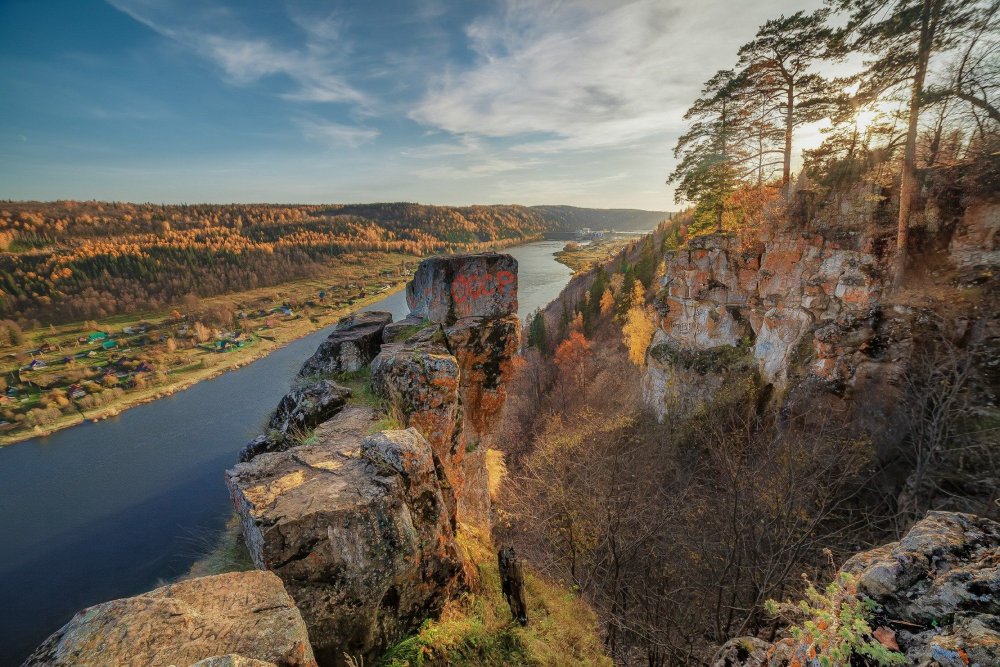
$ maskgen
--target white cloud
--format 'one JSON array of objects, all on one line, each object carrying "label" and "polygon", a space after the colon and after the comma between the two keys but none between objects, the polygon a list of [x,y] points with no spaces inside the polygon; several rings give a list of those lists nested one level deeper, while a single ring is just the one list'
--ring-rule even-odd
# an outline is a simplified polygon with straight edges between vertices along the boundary
[{"label": "white cloud", "polygon": [[727,0],[710,0],[693,5],[683,0],[590,1],[553,3],[542,0],[507,0],[501,13],[473,22],[466,30],[469,47],[479,57],[470,68],[442,73],[431,82],[429,91],[409,115],[418,122],[453,133],[517,138],[519,152],[552,152],[644,145],[654,138],[668,154],[674,137],[683,129],[682,113],[697,96],[701,83],[719,68],[732,66],[739,45],[753,36],[758,24],[782,11],[796,11],[801,3],[788,0],[763,8],[757,3],[734,3]]}]

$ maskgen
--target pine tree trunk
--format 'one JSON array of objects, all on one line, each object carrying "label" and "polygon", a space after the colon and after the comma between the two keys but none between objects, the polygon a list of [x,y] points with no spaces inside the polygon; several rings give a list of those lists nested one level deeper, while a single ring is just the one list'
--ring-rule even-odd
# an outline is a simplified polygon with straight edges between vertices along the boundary
[{"label": "pine tree trunk", "polygon": [[786,197],[790,197],[790,170],[792,150],[793,114],[794,92],[791,83],[788,83],[786,116],[785,121],[785,136],[782,184],[786,194]]},{"label": "pine tree trunk", "polygon": [[931,22],[932,9],[941,0],[924,0],[921,18],[921,28],[916,68],[911,91],[908,124],[901,177],[899,212],[897,228],[897,239],[893,283],[896,287],[901,283],[905,273],[907,253],[909,219],[916,187],[915,165],[916,159],[916,141],[921,99],[933,38]]}]

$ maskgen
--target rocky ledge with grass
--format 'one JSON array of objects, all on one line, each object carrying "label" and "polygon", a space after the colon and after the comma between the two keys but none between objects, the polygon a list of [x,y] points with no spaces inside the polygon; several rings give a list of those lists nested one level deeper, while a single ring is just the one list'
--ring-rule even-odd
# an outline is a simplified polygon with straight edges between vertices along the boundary
[{"label": "rocky ledge with grass", "polygon": [[[835,649],[847,652],[851,664],[914,665],[925,667],[963,667],[1000,665],[1000,523],[963,513],[931,511],[900,540],[856,555],[844,564],[833,587],[807,605],[815,612],[802,619],[795,634],[770,643],[752,636],[730,640],[717,655],[713,667],[786,667],[790,665],[822,665]],[[842,621],[850,614],[853,620],[849,626]]]}]

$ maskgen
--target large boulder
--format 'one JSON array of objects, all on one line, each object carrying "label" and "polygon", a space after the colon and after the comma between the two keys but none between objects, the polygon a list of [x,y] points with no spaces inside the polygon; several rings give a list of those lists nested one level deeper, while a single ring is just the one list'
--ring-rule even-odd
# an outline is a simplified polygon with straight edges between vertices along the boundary
[{"label": "large boulder", "polygon": [[329,419],[342,409],[351,395],[351,390],[330,380],[325,379],[306,383],[295,387],[283,397],[268,424],[266,432],[256,437],[240,453],[239,458],[241,462],[249,461],[261,453],[282,451],[295,445],[304,433]]},{"label": "large boulder", "polygon": [[332,381],[325,379],[295,387],[283,397],[267,427],[285,433],[292,431],[303,432],[329,419],[344,406],[351,394],[351,390]]},{"label": "large boulder", "polygon": [[444,460],[449,460],[457,447],[461,415],[459,399],[460,368],[458,361],[442,341],[424,340],[385,345],[371,365],[371,382],[373,391],[386,400],[391,410],[405,421],[405,425],[415,427],[431,444],[436,454]]},{"label": "large boulder", "polygon": [[160,666],[272,664],[281,667],[306,667],[316,665],[303,619],[278,577],[268,572],[252,571],[225,574],[182,581],[134,597],[110,601],[80,611],[63,627],[47,639],[25,662],[24,666],[86,666],[127,665]]},{"label": "large boulder", "polygon": [[444,324],[450,324],[463,317],[483,317],[495,319],[517,313],[517,262],[511,255],[495,253],[433,257],[421,262],[413,278],[406,286],[406,296],[411,315]]},{"label": "large boulder", "polygon": [[391,313],[380,311],[371,311],[352,314],[340,320],[331,334],[305,363],[300,371],[300,375],[304,376],[358,371],[368,365],[378,352],[382,341],[383,330],[392,320]]},{"label": "large boulder", "polygon": [[264,454],[227,472],[227,482],[255,563],[276,573],[283,580],[306,620],[318,659],[325,664],[342,664],[345,654],[369,659],[404,633],[415,629],[425,618],[437,612],[460,584],[463,567],[435,470],[434,457],[429,443],[415,430],[389,431],[366,437],[377,416],[369,409],[353,406],[316,429],[316,443],[284,452]]},{"label": "large boulder", "polygon": [[925,626],[941,622],[958,612],[1000,616],[1000,523],[967,514],[947,512],[929,512],[925,518],[914,525],[902,540],[855,556],[844,565],[843,570],[855,575],[859,593],[870,597],[882,606],[892,618]]}]

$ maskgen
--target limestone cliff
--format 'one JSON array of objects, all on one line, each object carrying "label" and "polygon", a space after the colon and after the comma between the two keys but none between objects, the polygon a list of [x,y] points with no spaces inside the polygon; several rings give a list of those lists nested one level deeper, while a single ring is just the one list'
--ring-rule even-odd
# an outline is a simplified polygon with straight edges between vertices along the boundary
[{"label": "limestone cliff", "polygon": [[[764,382],[789,399],[803,387],[818,387],[827,393],[827,406],[839,407],[857,395],[877,400],[893,392],[912,354],[915,332],[926,312],[888,294],[884,230],[867,217],[853,228],[837,218],[811,232],[799,226],[768,230],[749,243],[728,235],[697,236],[681,249],[667,251],[654,304],[660,323],[648,352],[648,370],[644,379],[644,398],[662,419],[668,412],[697,404],[716,390],[724,376],[712,372],[711,363],[696,364],[692,360],[711,361],[713,355],[731,359],[727,349],[743,351]],[[947,259],[957,279],[969,285],[989,278],[1000,264],[996,249],[1000,220],[1000,204],[977,204],[968,207],[943,237]],[[996,337],[995,312],[979,315],[980,337]],[[965,312],[954,325],[971,326],[973,318]]]}]

